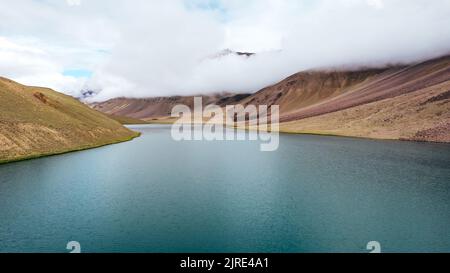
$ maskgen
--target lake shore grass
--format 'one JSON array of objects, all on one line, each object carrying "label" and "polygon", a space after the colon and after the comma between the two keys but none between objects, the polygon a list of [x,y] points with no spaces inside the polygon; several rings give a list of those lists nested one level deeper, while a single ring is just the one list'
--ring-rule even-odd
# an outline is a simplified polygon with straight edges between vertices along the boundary
[{"label": "lake shore grass", "polygon": [[65,154],[88,150],[102,147],[121,143],[130,141],[141,136],[141,133],[136,132],[132,136],[111,141],[107,141],[105,142],[88,145],[67,149],[55,152],[33,154],[10,159],[0,160],[0,165],[17,162],[30,160],[39,158],[55,156]]}]

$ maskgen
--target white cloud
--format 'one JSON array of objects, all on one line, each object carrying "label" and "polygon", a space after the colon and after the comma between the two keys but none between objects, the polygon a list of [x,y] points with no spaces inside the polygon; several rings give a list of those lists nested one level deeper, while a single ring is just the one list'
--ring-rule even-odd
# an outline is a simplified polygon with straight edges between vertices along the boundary
[{"label": "white cloud", "polygon": [[377,9],[382,9],[384,7],[384,3],[383,0],[367,0],[368,5],[373,7]]},{"label": "white cloud", "polygon": [[66,0],[67,4],[70,6],[77,6],[81,5],[81,0]]},{"label": "white cloud", "polygon": [[[0,36],[7,37],[0,45],[0,75],[12,76],[50,86],[66,86],[62,91],[79,89],[79,79],[74,80],[62,75],[63,71],[69,68],[86,69],[94,72],[92,79],[87,83],[91,89],[102,90],[97,99],[106,99],[118,96],[140,97],[227,91],[242,92],[252,92],[301,70],[320,67],[343,65],[381,65],[394,62],[406,62],[450,53],[450,15],[450,0],[319,0],[315,1],[305,0],[182,0],[164,1],[134,0],[132,5],[127,0],[70,2],[56,0],[38,1],[17,0],[3,5],[0,11]],[[219,59],[204,59],[227,47],[240,51],[252,51],[260,53],[250,58],[230,56]]]},{"label": "white cloud", "polygon": [[54,55],[41,48],[37,48],[23,41],[19,42],[13,41],[4,37],[0,37],[0,67],[1,75],[15,80],[24,84],[35,86],[43,86],[52,88],[72,95],[77,96],[87,79],[76,78],[63,75],[63,68],[58,62],[53,60]]}]

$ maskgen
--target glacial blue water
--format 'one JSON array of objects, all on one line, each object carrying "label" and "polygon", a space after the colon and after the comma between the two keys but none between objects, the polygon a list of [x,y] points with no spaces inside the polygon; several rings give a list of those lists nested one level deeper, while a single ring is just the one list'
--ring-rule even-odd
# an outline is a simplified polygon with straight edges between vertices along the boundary
[{"label": "glacial blue water", "polygon": [[141,137],[129,142],[78,152],[3,165],[0,165],[0,252],[68,252],[65,245],[70,241],[79,241],[83,252],[269,252],[277,253],[294,252],[367,252],[366,246],[369,241],[379,241],[383,252],[450,252],[450,145],[299,135],[280,135],[280,148],[275,152],[261,152],[259,141],[222,142],[194,141],[177,142],[171,139],[169,126],[159,125],[131,126],[142,133]]}]

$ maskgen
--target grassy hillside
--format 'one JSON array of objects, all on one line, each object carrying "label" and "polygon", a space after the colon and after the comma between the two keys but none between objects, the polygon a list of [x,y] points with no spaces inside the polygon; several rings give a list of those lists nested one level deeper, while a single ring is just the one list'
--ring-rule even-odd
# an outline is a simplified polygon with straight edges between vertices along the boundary
[{"label": "grassy hillside", "polygon": [[46,88],[25,86],[7,79],[0,77],[0,163],[84,149],[115,143],[132,139],[139,134],[123,127],[120,123],[109,118],[105,115],[90,108],[73,98]]}]

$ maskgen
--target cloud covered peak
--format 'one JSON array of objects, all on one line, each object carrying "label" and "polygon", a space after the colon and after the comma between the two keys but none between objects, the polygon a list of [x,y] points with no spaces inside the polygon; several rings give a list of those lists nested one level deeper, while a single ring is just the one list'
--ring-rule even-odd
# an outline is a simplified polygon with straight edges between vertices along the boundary
[{"label": "cloud covered peak", "polygon": [[[450,0],[427,1],[423,0],[320,0],[316,1],[278,0],[201,0],[151,1],[137,0],[132,3],[124,0],[106,1],[32,1],[20,0],[1,5],[0,16],[5,19],[0,22],[0,74],[29,84],[50,86],[73,95],[84,90],[95,90],[95,100],[104,100],[115,97],[143,97],[224,92],[253,92],[301,70],[345,65],[362,66],[380,66],[392,63],[410,62],[450,53],[450,17]],[[65,74],[69,70],[89,71],[89,77],[77,77]],[[233,52],[257,52],[250,58],[241,54],[224,54],[223,47]],[[219,51],[221,58],[207,58],[218,55]]]}]

